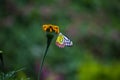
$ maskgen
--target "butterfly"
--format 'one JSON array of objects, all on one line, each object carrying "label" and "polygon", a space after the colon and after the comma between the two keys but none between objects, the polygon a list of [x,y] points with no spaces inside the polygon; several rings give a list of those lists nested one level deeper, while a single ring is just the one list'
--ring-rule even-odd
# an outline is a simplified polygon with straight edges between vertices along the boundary
[{"label": "butterfly", "polygon": [[56,40],[56,45],[61,48],[64,48],[65,46],[69,46],[68,47],[73,45],[73,42],[68,38],[61,33],[60,32]]}]

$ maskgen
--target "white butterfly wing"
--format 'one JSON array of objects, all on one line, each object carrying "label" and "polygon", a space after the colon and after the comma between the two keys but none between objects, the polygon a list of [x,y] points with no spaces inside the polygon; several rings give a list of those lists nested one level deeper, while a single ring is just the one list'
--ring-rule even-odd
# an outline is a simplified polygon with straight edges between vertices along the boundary
[{"label": "white butterfly wing", "polygon": [[72,46],[73,44],[73,43],[70,39],[63,35],[64,36],[64,40],[65,46]]}]

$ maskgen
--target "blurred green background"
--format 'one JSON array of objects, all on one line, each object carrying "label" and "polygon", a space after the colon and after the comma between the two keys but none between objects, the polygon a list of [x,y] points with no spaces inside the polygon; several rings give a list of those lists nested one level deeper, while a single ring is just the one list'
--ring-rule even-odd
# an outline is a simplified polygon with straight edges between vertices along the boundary
[{"label": "blurred green background", "polygon": [[[120,80],[120,1],[118,0],[61,0],[0,0],[0,49],[3,53],[5,68],[5,73],[7,73],[15,70],[19,70],[20,68],[24,68],[24,70],[19,71],[15,74],[13,78],[17,80],[36,80],[40,62],[46,46],[46,38],[45,33],[42,29],[42,24],[53,24],[59,26],[61,32],[70,38],[74,43],[73,47],[66,47],[62,49],[55,46],[55,42],[56,38],[55,36],[51,44],[44,64],[42,76],[41,80]],[[1,67],[0,70],[2,72]]]}]

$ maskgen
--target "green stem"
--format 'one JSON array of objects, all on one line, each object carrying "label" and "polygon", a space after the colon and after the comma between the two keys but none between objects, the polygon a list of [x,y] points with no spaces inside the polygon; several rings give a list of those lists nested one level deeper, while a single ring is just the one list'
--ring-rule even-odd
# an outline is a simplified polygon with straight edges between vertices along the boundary
[{"label": "green stem", "polygon": [[4,73],[4,66],[3,55],[4,54],[0,53],[0,57],[1,63],[1,69]]},{"label": "green stem", "polygon": [[38,74],[38,80],[40,80],[40,76],[42,72],[42,69],[46,55],[48,51],[48,49],[52,40],[54,36],[50,34],[48,34],[46,35],[47,39],[47,44],[45,52],[43,55],[40,65],[40,68]]}]

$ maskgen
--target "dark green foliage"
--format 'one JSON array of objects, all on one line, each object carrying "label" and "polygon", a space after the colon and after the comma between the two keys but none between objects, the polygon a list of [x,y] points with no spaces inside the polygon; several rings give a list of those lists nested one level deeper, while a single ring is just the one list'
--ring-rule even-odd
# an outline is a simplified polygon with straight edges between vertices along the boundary
[{"label": "dark green foliage", "polygon": [[[0,77],[7,76],[12,79],[12,78],[20,80],[22,76],[26,80],[28,76],[32,80],[36,80],[38,71],[38,63],[40,63],[41,57],[45,49],[46,44],[47,46],[45,33],[42,29],[42,24],[54,24],[59,26],[61,32],[69,37],[74,43],[73,47],[66,47],[63,49],[58,48],[55,44],[55,42],[57,35],[54,38],[51,44],[45,61],[45,65],[43,67],[43,72],[47,72],[42,74],[42,78],[43,80],[52,78],[56,78],[60,77],[60,80],[120,80],[120,69],[119,71],[120,64],[119,62],[120,58],[120,1],[118,0],[61,0],[0,0],[0,50],[4,51],[3,57],[5,68],[5,73],[2,72],[1,67],[0,68],[1,73]],[[25,67],[25,71],[16,72],[12,71],[21,67]],[[57,78],[53,80],[58,80]]]}]

